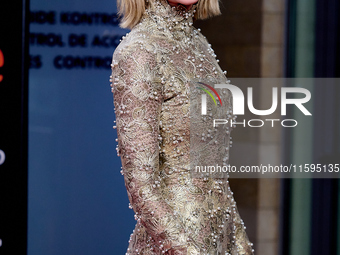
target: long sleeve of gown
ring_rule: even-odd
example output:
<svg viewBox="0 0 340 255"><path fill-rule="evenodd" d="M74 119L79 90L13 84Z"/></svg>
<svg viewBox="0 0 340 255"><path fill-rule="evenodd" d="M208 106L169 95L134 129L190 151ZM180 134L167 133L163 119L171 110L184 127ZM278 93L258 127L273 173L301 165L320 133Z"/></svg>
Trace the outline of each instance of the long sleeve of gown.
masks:
<svg viewBox="0 0 340 255"><path fill-rule="evenodd" d="M114 100L118 141L118 153L121 158L123 175L130 203L135 213L135 217L140 227L138 231L143 230L151 250L159 254L168 254L175 250L181 251L185 246L185 240L180 240L181 234L184 230L174 211L165 200L162 193L163 184L159 174L159 113L161 109L162 97L162 83L160 72L157 68L155 54L151 54L141 46L132 46L120 51L113 56L112 73L112 89ZM133 250L130 254L135 254Z"/></svg>

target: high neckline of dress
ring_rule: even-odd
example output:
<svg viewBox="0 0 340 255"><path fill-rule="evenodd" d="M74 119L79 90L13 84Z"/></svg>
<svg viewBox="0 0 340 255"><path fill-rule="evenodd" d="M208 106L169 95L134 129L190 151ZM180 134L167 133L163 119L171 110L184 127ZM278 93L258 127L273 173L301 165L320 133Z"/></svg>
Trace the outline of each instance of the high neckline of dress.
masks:
<svg viewBox="0 0 340 255"><path fill-rule="evenodd" d="M194 15L196 11L197 3L193 4L191 8L188 10L184 5L180 4L176 6L171 6L168 2L167 0L147 0L147 2L146 11L150 13L151 15L160 16L164 18L169 22L178 22L183 21L188 22L192 24Z"/></svg>
<svg viewBox="0 0 340 255"><path fill-rule="evenodd" d="M189 10L185 7L186 6L182 4L178 4L175 6L171 6L168 1L169 0L155 0L158 1L164 6L167 8L171 8L171 13L175 15L184 17L185 16L189 16L193 17L195 12L196 12L197 3L193 4Z"/></svg>
<svg viewBox="0 0 340 255"><path fill-rule="evenodd" d="M172 6L169 4L167 0L146 0L146 8L141 20L141 23L151 21L153 22L148 23L153 26L160 32L163 34L166 34L171 38L175 39L179 41L185 41L190 40L195 33L193 25L193 20L197 7L197 3L193 4L189 10L182 5Z"/></svg>

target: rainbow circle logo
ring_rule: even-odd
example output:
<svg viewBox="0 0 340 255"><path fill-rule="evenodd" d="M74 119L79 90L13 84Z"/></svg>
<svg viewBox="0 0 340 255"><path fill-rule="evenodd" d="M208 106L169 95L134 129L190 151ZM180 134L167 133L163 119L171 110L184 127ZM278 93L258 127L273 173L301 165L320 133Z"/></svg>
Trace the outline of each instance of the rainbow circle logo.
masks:
<svg viewBox="0 0 340 255"><path fill-rule="evenodd" d="M207 84L200 82L198 82L198 83L203 85L211 90L217 97L222 107L222 102L220 97L216 90L211 86ZM210 91L204 88L200 87L196 87L196 88L206 92L213 100L216 106L217 106L217 104L216 100Z"/></svg>

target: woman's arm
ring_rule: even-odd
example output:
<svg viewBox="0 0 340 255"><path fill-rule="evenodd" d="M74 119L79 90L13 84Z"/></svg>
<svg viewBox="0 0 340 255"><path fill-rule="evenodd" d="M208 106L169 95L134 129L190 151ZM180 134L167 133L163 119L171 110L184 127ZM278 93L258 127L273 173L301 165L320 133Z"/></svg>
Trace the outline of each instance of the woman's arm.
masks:
<svg viewBox="0 0 340 255"><path fill-rule="evenodd" d="M177 218L173 210L163 198L162 191L163 183L159 171L159 117L161 109L162 97L162 74L159 72L155 54L149 52L139 46L137 51L135 47L124 48L124 52L115 53L112 66L112 91L114 95L114 101L118 139L118 153L121 158L125 184L130 202L135 212L136 219L145 226L148 233L155 241L155 249L162 251L168 252L176 250L181 251L185 248L185 240L182 238L184 230L181 223ZM184 251L177 254L187 254Z"/></svg>

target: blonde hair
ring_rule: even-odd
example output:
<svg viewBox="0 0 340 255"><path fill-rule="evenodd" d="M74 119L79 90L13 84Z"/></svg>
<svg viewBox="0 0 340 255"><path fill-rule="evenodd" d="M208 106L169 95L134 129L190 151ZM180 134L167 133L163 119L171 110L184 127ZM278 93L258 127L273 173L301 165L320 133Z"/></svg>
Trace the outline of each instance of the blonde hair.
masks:
<svg viewBox="0 0 340 255"><path fill-rule="evenodd" d="M145 10L145 0L117 0L118 15L121 19L119 26L122 28L132 28L138 23L142 16ZM198 4L194 18L197 19L205 19L211 17L216 16L221 14L219 4L219 0L198 0Z"/></svg>

